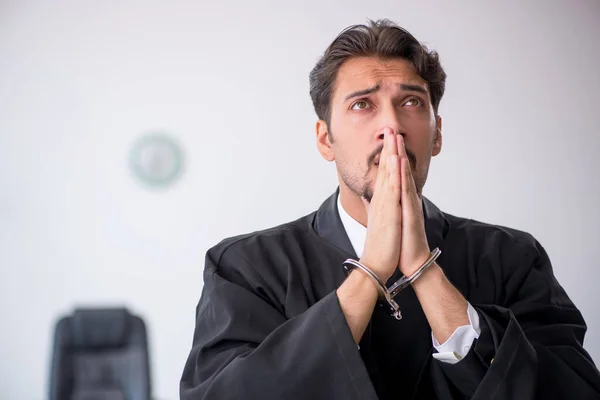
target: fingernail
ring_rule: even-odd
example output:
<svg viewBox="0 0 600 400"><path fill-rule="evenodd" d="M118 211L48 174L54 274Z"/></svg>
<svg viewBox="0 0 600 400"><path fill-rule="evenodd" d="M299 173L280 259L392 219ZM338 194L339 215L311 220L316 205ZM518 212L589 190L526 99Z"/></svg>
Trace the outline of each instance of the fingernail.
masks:
<svg viewBox="0 0 600 400"><path fill-rule="evenodd" d="M393 144L393 141L394 135L388 131L387 132L387 136L388 140L387 138L389 144Z"/></svg>

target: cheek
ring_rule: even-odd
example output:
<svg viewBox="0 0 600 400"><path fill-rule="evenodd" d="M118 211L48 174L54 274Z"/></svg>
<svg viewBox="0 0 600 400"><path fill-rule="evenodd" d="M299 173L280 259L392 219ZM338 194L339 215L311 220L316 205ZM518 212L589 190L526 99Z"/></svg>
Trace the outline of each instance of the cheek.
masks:
<svg viewBox="0 0 600 400"><path fill-rule="evenodd" d="M434 117L432 113L427 113L414 111L411 113L407 113L404 118L401 119L401 122L405 127L415 131L421 132L431 132L436 126L436 122Z"/></svg>
<svg viewBox="0 0 600 400"><path fill-rule="evenodd" d="M430 148L435 137L437 128L434 120L424 120L412 119L404 124L404 126L408 134L407 145L415 151L424 150Z"/></svg>
<svg viewBox="0 0 600 400"><path fill-rule="evenodd" d="M345 156L350 162L353 158L360 162L368 156L369 149L373 149L372 137L369 133L370 131L357 124L347 123L343 124L336 122L332 127L331 131L333 136L333 146L334 150Z"/></svg>
<svg viewBox="0 0 600 400"><path fill-rule="evenodd" d="M350 111L346 110L342 111L332 111L332 123L335 129L342 129L350 135L354 135L360 132L361 133L370 132L377 128L378 118L377 112L374 110Z"/></svg>
<svg viewBox="0 0 600 400"><path fill-rule="evenodd" d="M360 134L365 131L365 127L368 126L362 118L358 118L352 115L345 115L337 118L331 123L333 131L337 133L346 140L350 140L355 141L359 140L365 136Z"/></svg>
<svg viewBox="0 0 600 400"><path fill-rule="evenodd" d="M336 160L337 166L348 174L357 178L361 177L361 179L366 176L370 176L377 173L376 168L369 168L368 163L369 153L366 151L367 147L363 146L362 147L347 143L342 144L338 143L334 150L336 154Z"/></svg>

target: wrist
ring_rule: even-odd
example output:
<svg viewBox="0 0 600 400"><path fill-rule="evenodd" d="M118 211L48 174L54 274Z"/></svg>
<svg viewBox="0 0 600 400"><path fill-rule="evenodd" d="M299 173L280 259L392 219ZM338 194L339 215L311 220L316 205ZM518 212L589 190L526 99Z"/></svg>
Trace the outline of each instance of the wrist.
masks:
<svg viewBox="0 0 600 400"><path fill-rule="evenodd" d="M436 262L431 267L426 270L412 285L415 291L419 291L423 288L429 288L429 290L444 283L445 279L445 275L442 270Z"/></svg>
<svg viewBox="0 0 600 400"><path fill-rule="evenodd" d="M393 274L383 274L379 271L372 267L377 266L377 264L372 262L369 259L361 258L357 261L365 266L377 276L379 280L385 284L392 275ZM363 271L363 275L365 275L366 277L366 275Z"/></svg>
<svg viewBox="0 0 600 400"><path fill-rule="evenodd" d="M368 296L377 298L379 294L378 284L374 281L372 277L368 276L365 272L359 269L354 269L349 273L347 280L354 290L357 292L363 293Z"/></svg>
<svg viewBox="0 0 600 400"><path fill-rule="evenodd" d="M379 294L376 284L370 277L358 270L352 270L344 282L336 291L338 297L343 310L346 316L359 316L368 309L371 313Z"/></svg>
<svg viewBox="0 0 600 400"><path fill-rule="evenodd" d="M398 267L404 276L409 278L416 272L420 269L429 258L431 253L427 250L419 253L422 255L414 257L414 261L409 264L411 265L403 265L404 268Z"/></svg>

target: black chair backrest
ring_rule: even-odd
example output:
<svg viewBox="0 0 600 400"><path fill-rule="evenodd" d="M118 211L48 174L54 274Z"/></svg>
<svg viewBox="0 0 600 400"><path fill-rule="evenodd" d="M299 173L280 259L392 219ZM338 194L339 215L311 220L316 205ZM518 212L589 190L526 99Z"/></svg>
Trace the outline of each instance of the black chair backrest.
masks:
<svg viewBox="0 0 600 400"><path fill-rule="evenodd" d="M73 315L61 318L56 324L50 379L50 400L149 400L151 392L147 337L145 325L142 319L130 314L125 308L115 308L93 309L76 309Z"/></svg>

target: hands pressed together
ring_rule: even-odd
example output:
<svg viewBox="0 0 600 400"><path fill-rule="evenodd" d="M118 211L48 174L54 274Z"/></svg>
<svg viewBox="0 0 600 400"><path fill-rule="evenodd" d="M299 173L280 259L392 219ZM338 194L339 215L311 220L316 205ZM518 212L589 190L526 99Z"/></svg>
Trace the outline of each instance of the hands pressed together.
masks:
<svg viewBox="0 0 600 400"><path fill-rule="evenodd" d="M398 267L405 276L412 275L429 256L430 252L425 232L424 219L421 200L418 196L406 151L402 135L395 134L391 128L385 128L384 133L384 145L379 161L379 168L370 204L363 198L368 215L367 234L363 254L360 261L375 273L385 283Z"/></svg>
<svg viewBox="0 0 600 400"><path fill-rule="evenodd" d="M370 202L363 198L368 217L365 245L360 262L376 274L381 281L386 282L398 268L405 276L410 277L430 257L430 251L426 236L422 204L417 192L405 147L403 137L394 133L392 129L386 128L384 132L384 146L380 156L378 173ZM435 263L412 285L434 335L440 343L445 342L459 326L468 325L467 302L460 292L447 280L441 268ZM368 323L378 296L376 284L365 274L353 272L337 291L341 307L356 343L360 340Z"/></svg>

